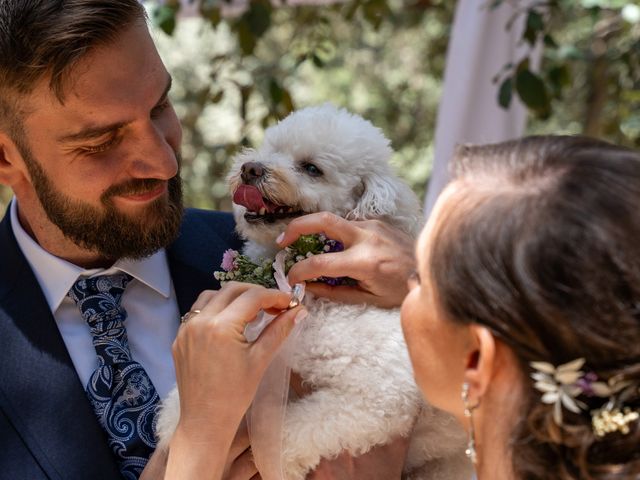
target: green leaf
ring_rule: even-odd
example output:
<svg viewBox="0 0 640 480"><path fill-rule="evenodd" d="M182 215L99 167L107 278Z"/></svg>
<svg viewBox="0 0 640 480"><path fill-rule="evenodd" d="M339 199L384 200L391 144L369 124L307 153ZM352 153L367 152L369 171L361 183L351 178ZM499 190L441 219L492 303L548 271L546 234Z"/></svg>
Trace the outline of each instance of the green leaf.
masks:
<svg viewBox="0 0 640 480"><path fill-rule="evenodd" d="M346 20L350 21L354 19L355 14L360 6L361 2L358 0L354 0L349 4L347 4L346 9L346 10L343 15L345 19Z"/></svg>
<svg viewBox="0 0 640 480"><path fill-rule="evenodd" d="M250 9L243 15L248 25L250 30L256 38L260 38L269 28L271 24L271 18L272 8L271 3L267 0L252 0L250 3Z"/></svg>
<svg viewBox="0 0 640 480"><path fill-rule="evenodd" d="M246 85L240 87L241 100L240 105L240 116L245 122L247 118L247 106L249 99L252 94L254 89L254 85ZM244 136L243 141L246 139L248 143L248 138L247 140Z"/></svg>
<svg viewBox="0 0 640 480"><path fill-rule="evenodd" d="M548 82L552 90L553 94L556 98L560 98L563 88L569 86L571 82L571 76L569 68L567 64L563 64L550 68L547 74Z"/></svg>
<svg viewBox="0 0 640 480"><path fill-rule="evenodd" d="M316 67L321 68L324 66L324 63L320 57L314 53L311 57L313 63Z"/></svg>
<svg viewBox="0 0 640 480"><path fill-rule="evenodd" d="M555 48L559 47L552 35L548 33L544 35L543 39L545 47L551 48Z"/></svg>
<svg viewBox="0 0 640 480"><path fill-rule="evenodd" d="M529 59L530 58L526 57L517 65L516 69L516 73L518 73L522 71L526 71L529 70L529 66L530 64Z"/></svg>
<svg viewBox="0 0 640 480"><path fill-rule="evenodd" d="M217 6L208 6L204 3L201 4L200 9L200 13L202 17L208 20L213 27L217 26L220 22L222 18L221 14L220 9L217 2L213 4Z"/></svg>
<svg viewBox="0 0 640 480"><path fill-rule="evenodd" d="M294 110L295 110L295 106L290 92L284 88L282 90L282 99L280 103L280 107L279 112L282 118L286 116Z"/></svg>
<svg viewBox="0 0 640 480"><path fill-rule="evenodd" d="M537 32L544 30L545 25L544 20L541 14L534 9L530 9L528 13L527 22L527 26Z"/></svg>
<svg viewBox="0 0 640 480"><path fill-rule="evenodd" d="M545 85L542 79L536 74L527 69L517 71L515 83L517 93L525 105L536 112L541 117L547 116L550 112L550 99Z"/></svg>
<svg viewBox="0 0 640 480"><path fill-rule="evenodd" d="M271 78L269 84L269 93L272 101L274 105L278 104L282 101L283 97L283 90L282 88L275 79Z"/></svg>
<svg viewBox="0 0 640 480"><path fill-rule="evenodd" d="M363 4L363 11L364 17L374 28L376 31L379 28L383 20L392 14L392 13L386 1L387 0L370 0Z"/></svg>
<svg viewBox="0 0 640 480"><path fill-rule="evenodd" d="M508 109L511 103L512 98L513 86L513 79L510 77L504 80L501 85L499 89L498 100L499 105L504 109Z"/></svg>
<svg viewBox="0 0 640 480"><path fill-rule="evenodd" d="M533 46L536 42L539 33L543 31L545 26L543 16L533 9L529 9L526 22L525 30L523 34L523 38L526 39L529 44Z"/></svg>
<svg viewBox="0 0 640 480"><path fill-rule="evenodd" d="M153 22L159 27L168 35L172 35L175 29L176 25L176 14L179 8L178 6L162 5L154 9L152 16Z"/></svg>
<svg viewBox="0 0 640 480"><path fill-rule="evenodd" d="M243 17L235 26L237 36L240 48L244 56L245 55L251 55L253 52L257 43L257 39L251 30L246 20Z"/></svg>

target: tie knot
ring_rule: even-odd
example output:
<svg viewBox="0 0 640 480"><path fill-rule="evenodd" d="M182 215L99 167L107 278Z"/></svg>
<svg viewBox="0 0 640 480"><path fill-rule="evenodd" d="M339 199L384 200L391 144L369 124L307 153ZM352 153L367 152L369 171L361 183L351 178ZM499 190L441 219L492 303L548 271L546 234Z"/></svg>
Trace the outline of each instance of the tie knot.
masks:
<svg viewBox="0 0 640 480"><path fill-rule="evenodd" d="M127 285L132 280L131 276L125 273L118 273L118 274L98 276L89 278L82 278L76 281L68 293L68 295L76 304L85 320L91 323L97 321L114 320L118 318L122 321L126 315L124 311L120 306L122 296Z"/></svg>

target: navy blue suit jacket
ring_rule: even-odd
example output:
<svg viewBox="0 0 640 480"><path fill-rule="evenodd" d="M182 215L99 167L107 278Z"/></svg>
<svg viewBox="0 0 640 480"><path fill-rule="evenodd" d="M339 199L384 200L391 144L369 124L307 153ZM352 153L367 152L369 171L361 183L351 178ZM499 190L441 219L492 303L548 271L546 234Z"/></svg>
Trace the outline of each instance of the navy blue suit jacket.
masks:
<svg viewBox="0 0 640 480"><path fill-rule="evenodd" d="M0 225L0 479L15 480L65 479L92 480L121 478L105 437L91 409L81 384L38 282L16 243L7 213ZM211 273L219 266L225 248L240 248L240 242L235 235L233 217L227 213L187 210L179 237L167 250L171 274L181 315L188 310L202 290L220 287Z"/></svg>

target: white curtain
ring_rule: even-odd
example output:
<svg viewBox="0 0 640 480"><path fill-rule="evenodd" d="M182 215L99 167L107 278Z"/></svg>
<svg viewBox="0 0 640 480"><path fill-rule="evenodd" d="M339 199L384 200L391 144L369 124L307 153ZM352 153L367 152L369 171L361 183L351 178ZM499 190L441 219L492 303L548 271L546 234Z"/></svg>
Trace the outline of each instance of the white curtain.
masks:
<svg viewBox="0 0 640 480"><path fill-rule="evenodd" d="M525 11L529 1L505 2L499 7L491 10L489 0L459 0L448 48L443 92L439 108L435 137L434 163L425 201L425 215L429 214L438 196L448 181L448 163L457 143L492 143L514 138L523 135L526 124L526 109L515 95L508 111L498 106L497 97L500 83L493 84L492 80L508 62L517 63L527 54L529 47L521 41L526 15L519 15L509 31L506 26L518 8ZM541 49L537 48L534 56L539 60Z"/></svg>

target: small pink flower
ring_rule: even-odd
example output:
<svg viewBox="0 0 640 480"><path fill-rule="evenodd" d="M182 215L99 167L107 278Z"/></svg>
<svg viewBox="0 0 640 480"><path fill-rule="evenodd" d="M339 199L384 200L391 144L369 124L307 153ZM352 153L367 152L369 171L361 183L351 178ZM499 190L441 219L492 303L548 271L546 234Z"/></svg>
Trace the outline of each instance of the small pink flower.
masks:
<svg viewBox="0 0 640 480"><path fill-rule="evenodd" d="M221 268L226 271L229 272L235 269L235 260L239 254L237 250L229 249L224 252L221 265Z"/></svg>

